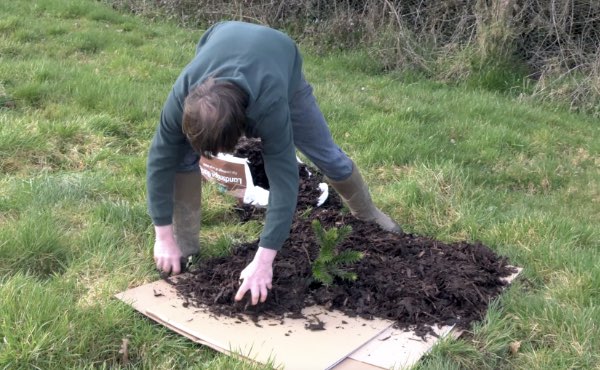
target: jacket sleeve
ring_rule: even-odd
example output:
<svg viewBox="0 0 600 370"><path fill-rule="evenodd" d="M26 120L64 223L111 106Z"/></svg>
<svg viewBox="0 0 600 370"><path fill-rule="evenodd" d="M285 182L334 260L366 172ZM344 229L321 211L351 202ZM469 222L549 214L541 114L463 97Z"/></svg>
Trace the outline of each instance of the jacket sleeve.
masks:
<svg viewBox="0 0 600 370"><path fill-rule="evenodd" d="M280 250L282 246L289 236L291 225L296 208L298 191L299 179L298 167L288 104L281 99L269 113L265 115L259 124L257 132L262 141L263 149L263 160L270 187L268 204L264 228L261 234L259 245L265 248Z"/></svg>
<svg viewBox="0 0 600 370"><path fill-rule="evenodd" d="M147 193L148 211L155 226L167 225L172 223L173 203L173 186L176 169L181 162L189 146L182 131L181 125L182 109L171 93L161 113L160 122L152 140L147 161Z"/></svg>

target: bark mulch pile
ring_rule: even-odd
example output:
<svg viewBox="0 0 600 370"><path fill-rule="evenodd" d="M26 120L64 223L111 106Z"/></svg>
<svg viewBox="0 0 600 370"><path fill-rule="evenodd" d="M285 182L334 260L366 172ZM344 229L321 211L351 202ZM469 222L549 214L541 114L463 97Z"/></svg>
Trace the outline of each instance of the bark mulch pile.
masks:
<svg viewBox="0 0 600 370"><path fill-rule="evenodd" d="M273 286L265 303L251 306L247 300L235 303L233 299L239 286L239 274L251 261L258 246L258 241L237 245L230 256L202 260L190 269L190 275L175 282L179 296L183 298L186 306L206 306L213 314L242 318L241 312L247 314L258 323L259 317L281 318L286 317L300 317L302 308L316 304L341 311L351 316L390 319L399 328L415 330L421 337L431 332L430 326L434 324L457 324L458 328L468 329L471 323L482 318L491 300L500 294L506 284L500 279L514 272L506 259L497 255L483 244L463 242L447 244L427 237L410 234L398 235L380 230L376 225L359 221L342 208L342 204L336 193L331 191L327 201L321 206L316 206L322 174L301 164L300 169L300 192L296 214L292 226L290 237L278 254L274 264ZM364 258L344 269L357 273L357 281L335 280L331 286L325 286L313 280L311 263L318 257L319 247L311 225L313 219L319 220L325 230L350 224L352 231L338 246L339 250L350 249L363 252ZM264 176L260 154L260 143L253 141L243 141L236 155L249 158L253 176ZM242 221L262 217L265 211L249 206L244 206L237 209Z"/></svg>

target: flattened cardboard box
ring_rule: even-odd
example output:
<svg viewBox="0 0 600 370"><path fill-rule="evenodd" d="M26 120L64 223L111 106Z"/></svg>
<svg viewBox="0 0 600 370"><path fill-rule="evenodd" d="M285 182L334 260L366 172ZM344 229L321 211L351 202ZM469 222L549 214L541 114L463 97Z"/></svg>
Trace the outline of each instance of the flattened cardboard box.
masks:
<svg viewBox="0 0 600 370"><path fill-rule="evenodd" d="M288 369L325 369L330 368L368 341L390 326L392 322L381 320L368 320L348 317L338 312L332 312L317 306L305 309L303 313L308 319L324 323L326 330L312 331L305 328L307 320L286 318L281 320L263 319L256 323L249 319L217 317L206 310L183 306L183 300L177 297L174 287L163 281L157 281L121 293L116 296L147 316L196 342L206 345L218 351L262 363L270 363L276 367Z"/></svg>
<svg viewBox="0 0 600 370"><path fill-rule="evenodd" d="M307 319L286 318L282 320L264 319L255 324L251 319L217 317L204 309L183 306L184 300L178 297L174 287L161 280L130 289L115 296L150 318L195 342L208 346L223 353L262 363L268 363L277 368L292 369L327 369L344 370L367 369L404 369L412 366L440 340L448 335L457 337L462 333L451 326L433 327L439 337L427 337L425 342L413 332L394 329L390 321L377 319L369 320L356 317L349 317L338 311L331 311L319 306L306 308L303 312ZM322 321L326 330L314 331L305 329L308 320ZM516 273L505 279L510 284L523 269L519 269Z"/></svg>

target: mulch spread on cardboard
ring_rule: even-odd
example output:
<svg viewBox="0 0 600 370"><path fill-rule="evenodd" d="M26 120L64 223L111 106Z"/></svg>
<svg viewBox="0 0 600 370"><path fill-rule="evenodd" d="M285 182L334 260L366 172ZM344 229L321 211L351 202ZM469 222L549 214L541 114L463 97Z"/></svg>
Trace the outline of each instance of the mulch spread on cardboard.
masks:
<svg viewBox="0 0 600 370"><path fill-rule="evenodd" d="M317 207L318 185L324 179L317 171L300 164L300 191L297 210L291 229L290 237L278 254L274 263L273 287L269 292L267 301L256 306L249 305L247 300L235 303L233 299L239 286L239 274L251 261L258 246L258 241L237 245L230 256L201 260L190 270L191 274L177 281L176 286L179 296L185 300L185 305L206 306L213 314L237 317L244 313L257 320L261 317L300 317L302 308L316 304L341 311L351 316L388 319L395 322L395 327L414 330L421 336L432 332L430 326L434 324L447 325L456 324L459 328L468 329L471 323L482 318L491 300L500 294L505 284L501 279L514 272L507 260L480 243L459 242L449 244L423 236L410 234L398 235L381 230L378 226L357 220L343 208L339 197L332 190L324 205ZM318 257L319 247L311 225L312 219L318 219L325 229L349 224L352 230L348 237L337 246L339 250L350 249L363 252L364 258L344 269L357 273L357 281L335 280L331 286L325 286L312 279L311 263ZM250 158L250 167L254 167L253 176L264 176L259 142L243 141L236 155ZM249 206L237 208L242 221L262 217L265 211Z"/></svg>

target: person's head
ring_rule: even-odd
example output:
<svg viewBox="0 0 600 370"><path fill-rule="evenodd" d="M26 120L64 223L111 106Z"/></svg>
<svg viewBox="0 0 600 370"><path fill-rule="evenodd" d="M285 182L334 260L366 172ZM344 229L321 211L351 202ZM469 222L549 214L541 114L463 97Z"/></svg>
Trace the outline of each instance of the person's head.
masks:
<svg viewBox="0 0 600 370"><path fill-rule="evenodd" d="M210 158L220 152L228 153L233 152L238 141L244 133L246 118L246 109L248 102L248 94L232 82L218 81L210 77L206 81L192 89L185 100L183 112L183 131L195 151L203 156Z"/></svg>

